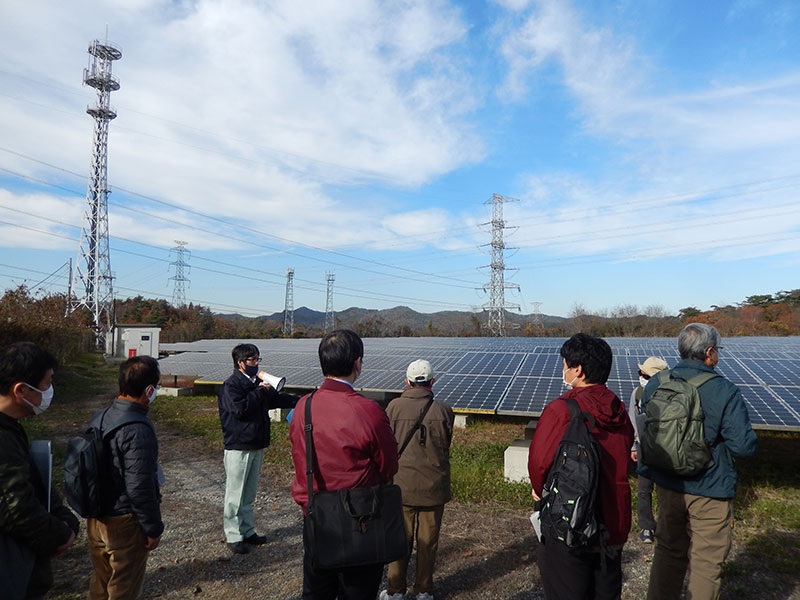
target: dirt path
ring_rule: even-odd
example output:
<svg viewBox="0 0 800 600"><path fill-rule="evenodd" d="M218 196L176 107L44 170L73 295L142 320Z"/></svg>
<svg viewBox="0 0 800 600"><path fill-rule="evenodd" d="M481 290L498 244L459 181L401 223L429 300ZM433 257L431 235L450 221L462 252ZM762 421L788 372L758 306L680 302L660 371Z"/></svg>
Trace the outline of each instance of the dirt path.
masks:
<svg viewBox="0 0 800 600"><path fill-rule="evenodd" d="M231 555L222 538L221 511L224 488L224 473L220 451L156 423L160 446L160 458L167 480L163 493L162 511L166 527L160 547L152 553L148 562L144 597L172 599L207 598L223 600L260 599L289 600L299 599L302 581L302 525L301 512L290 496L291 470L267 464L263 468L255 508L257 526L271 541L247 555ZM474 507L453 502L445 510L436 580L436 597L441 600L542 599L535 562L537 546L526 512L489 506ZM55 561L56 581L51 597L60 599L85 597L91 570L83 528L78 542L62 559ZM635 542L625 553L626 587L623 598L643 598L646 585L648 548ZM58 420L56 443L64 443L68 435L79 428L93 411L105 405L110 395L101 395L48 416Z"/></svg>
<svg viewBox="0 0 800 600"><path fill-rule="evenodd" d="M255 507L257 526L271 541L247 555L232 555L223 542L221 516L224 481L221 451L155 423L160 443L160 458L167 478L162 508L166 527L160 547L151 554L146 575L144 598L239 600L299 600L302 580L301 512L290 496L291 471L285 467L264 465ZM526 511L490 506L474 506L451 502L445 510L435 584L436 600L531 600L543 598L536 561L537 545ZM84 528L78 543L63 558L54 562L56 583L49 598L66 599L86 598L90 569ZM786 584L771 591L757 571L748 571L746 554L739 556L738 543L731 559L742 568L727 579L723 589L723 598L800 598L800 592L787 591ZM623 553L624 585L622 599L639 600L645 597L652 547L641 544L633 533ZM47 416L58 422L56 441L63 444L67 434L78 429L96 409L108 402L109 394L51 412Z"/></svg>

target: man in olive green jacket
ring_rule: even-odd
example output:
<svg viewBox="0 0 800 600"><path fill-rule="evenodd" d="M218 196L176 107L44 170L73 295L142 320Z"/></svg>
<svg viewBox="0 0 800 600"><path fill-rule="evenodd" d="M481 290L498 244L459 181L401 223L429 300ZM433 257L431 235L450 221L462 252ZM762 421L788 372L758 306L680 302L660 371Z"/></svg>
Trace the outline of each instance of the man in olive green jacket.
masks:
<svg viewBox="0 0 800 600"><path fill-rule="evenodd" d="M401 396L390 402L386 410L400 451L399 468L393 480L402 490L406 529L412 549L415 539L417 547L416 576L413 591L417 600L433 600L433 573L444 506L451 498L449 451L453 433L454 415L450 406L433 399L434 372L427 360L416 360L409 365L405 381L408 387ZM407 586L406 577L408 563L408 559L390 563L388 570L388 588L381 593L381 600L398 600L404 597Z"/></svg>

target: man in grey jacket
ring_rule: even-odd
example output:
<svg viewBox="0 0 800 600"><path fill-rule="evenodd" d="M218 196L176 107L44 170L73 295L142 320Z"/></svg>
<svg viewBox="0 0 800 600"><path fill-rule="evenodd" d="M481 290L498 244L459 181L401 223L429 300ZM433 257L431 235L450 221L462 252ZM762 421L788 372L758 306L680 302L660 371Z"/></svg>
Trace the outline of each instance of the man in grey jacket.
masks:
<svg viewBox="0 0 800 600"><path fill-rule="evenodd" d="M112 461L111 476L113 491L105 503L109 508L103 517L87 519L87 533L93 570L88 600L134 600L140 596L149 552L158 546L164 527L161 517L158 457L158 444L153 425L146 416L150 404L155 397L160 377L158 362L152 357L131 357L119 367L119 395L106 410L103 419L107 422L123 422L125 412L140 412L139 420L125 424L115 431L107 441L106 451L110 451Z"/></svg>
<svg viewBox="0 0 800 600"><path fill-rule="evenodd" d="M416 575L413 590L417 600L433 600L433 575L444 505L451 499L449 450L453 434L454 414L449 406L433 399L434 372L428 360L416 360L408 366L405 382L408 386L401 396L391 401L386 410L400 449L399 469L393 480L402 490L405 525L412 550L416 540L417 550ZM380 594L380 600L402 600L405 596L408 559L391 562L388 568L388 588Z"/></svg>
<svg viewBox="0 0 800 600"><path fill-rule="evenodd" d="M722 376L716 376L697 388L704 415L704 437L712 450L713 465L694 476L681 477L657 470L640 461L639 472L656 483L658 498L658 524L655 534L655 547L647 600L678 600L681 596L684 577L689 572L687 598L694 600L710 600L719 598L722 566L731 548L733 520L733 501L738 476L732 459L752 455L755 451L757 442L742 395L738 388ZM672 370L673 374L687 380L701 373L714 373L722 350L720 337L715 327L702 323L690 323L679 333L678 348L681 360ZM642 404L644 410L658 385L658 377L653 377L643 391Z"/></svg>

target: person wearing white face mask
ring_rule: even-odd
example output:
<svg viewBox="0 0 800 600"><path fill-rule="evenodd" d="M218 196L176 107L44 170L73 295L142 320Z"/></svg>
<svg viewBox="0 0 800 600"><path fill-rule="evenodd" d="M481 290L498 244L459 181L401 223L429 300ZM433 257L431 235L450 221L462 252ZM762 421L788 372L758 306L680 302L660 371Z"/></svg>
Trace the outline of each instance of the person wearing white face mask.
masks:
<svg viewBox="0 0 800 600"><path fill-rule="evenodd" d="M160 508L161 499L158 460L158 443L153 425L147 416L150 404L156 396L160 375L158 362L152 357L139 356L128 359L119 368L119 395L109 407L94 414L91 422L106 431L119 427L105 439L106 451L111 455L111 489L104 502L108 508L101 517L87 519L87 533L93 570L88 596L89 600L121 600L138 598L141 594L148 554L158 546L164 528Z"/></svg>
<svg viewBox="0 0 800 600"><path fill-rule="evenodd" d="M668 367L667 363L660 357L649 357L641 364L636 363L639 368L639 385L631 392L628 411L629 417L634 426L635 437L631 452L631 459L638 464L640 449L639 429L643 427L641 405L641 399L644 388L652 376ZM654 487L653 481L639 473L637 481L637 516L638 524L641 530L640 537L641 541L648 544L653 544L656 524L652 507L652 498Z"/></svg>
<svg viewBox="0 0 800 600"><path fill-rule="evenodd" d="M78 519L64 506L54 489L49 497L40 475L31 459L27 435L18 421L22 418L43 413L50 405L53 395L52 379L57 363L53 356L35 344L28 342L18 342L0 349L0 499L0 596L12 600L42 598L54 581L49 559L60 555L74 543L79 527Z"/></svg>

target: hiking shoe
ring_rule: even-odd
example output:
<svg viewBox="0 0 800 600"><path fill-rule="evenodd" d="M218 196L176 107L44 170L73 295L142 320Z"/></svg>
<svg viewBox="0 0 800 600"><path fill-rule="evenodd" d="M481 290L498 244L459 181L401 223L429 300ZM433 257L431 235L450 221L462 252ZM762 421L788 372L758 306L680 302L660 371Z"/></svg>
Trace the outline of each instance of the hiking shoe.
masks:
<svg viewBox="0 0 800 600"><path fill-rule="evenodd" d="M434 598L432 594L425 592L421 593L416 594L416 600L433 600Z"/></svg>
<svg viewBox="0 0 800 600"><path fill-rule="evenodd" d="M267 536L256 534L258 533L254 533L244 539L243 542L250 545L256 545L256 546L265 544L267 540Z"/></svg>
<svg viewBox="0 0 800 600"><path fill-rule="evenodd" d="M246 554L250 552L249 546L244 542L240 541L240 542L227 543L227 545L231 551L235 554Z"/></svg>
<svg viewBox="0 0 800 600"><path fill-rule="evenodd" d="M378 600L405 600L405 594L399 593L389 594L387 590L382 590L379 595Z"/></svg>
<svg viewBox="0 0 800 600"><path fill-rule="evenodd" d="M654 534L653 530L643 529L640 534L640 538L643 543L648 544L652 544L654 541Z"/></svg>

